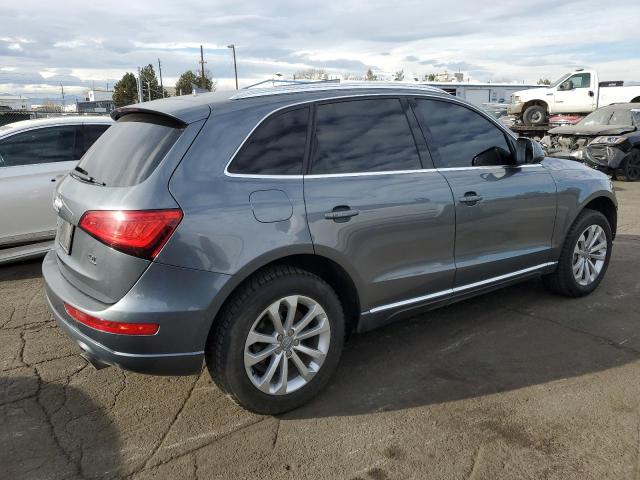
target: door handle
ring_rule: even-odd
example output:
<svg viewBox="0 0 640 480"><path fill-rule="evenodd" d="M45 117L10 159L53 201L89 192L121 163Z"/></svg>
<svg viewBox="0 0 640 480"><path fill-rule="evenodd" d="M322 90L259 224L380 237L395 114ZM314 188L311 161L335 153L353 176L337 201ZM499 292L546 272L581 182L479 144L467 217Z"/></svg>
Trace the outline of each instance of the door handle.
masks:
<svg viewBox="0 0 640 480"><path fill-rule="evenodd" d="M467 205L471 206L476 204L483 199L483 197L478 195L474 192L467 192L464 196L459 199L459 202L467 204Z"/></svg>
<svg viewBox="0 0 640 480"><path fill-rule="evenodd" d="M336 206L331 212L327 212L323 215L325 219L333 220L337 222L341 222L348 221L352 217L357 216L360 212L356 209L352 209L347 206Z"/></svg>
<svg viewBox="0 0 640 480"><path fill-rule="evenodd" d="M554 94L552 93L546 93L547 96L551 96Z"/></svg>

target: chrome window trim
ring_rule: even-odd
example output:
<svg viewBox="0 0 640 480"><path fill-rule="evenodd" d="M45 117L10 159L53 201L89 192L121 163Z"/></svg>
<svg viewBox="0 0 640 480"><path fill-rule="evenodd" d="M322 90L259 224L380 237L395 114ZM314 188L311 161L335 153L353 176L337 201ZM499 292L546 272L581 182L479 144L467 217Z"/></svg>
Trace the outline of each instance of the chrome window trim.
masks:
<svg viewBox="0 0 640 480"><path fill-rule="evenodd" d="M494 123L500 130L510 135L515 140L518 136L495 119L476 107L448 94L444 96L439 92L424 92L417 89L416 93L400 92L357 94L347 94L329 97L305 100L285 105L272 110L261 118L246 136L228 160L224 169L224 175L230 177L256 179L294 179L298 180L304 178L324 178L324 176L356 176L376 174L393 174L399 172L407 172L414 173L433 170L448 171L454 170L516 167L520 168L542 166L538 164L489 167L479 166L442 168L401 171L361 172L338 174L330 174L302 175L298 174L290 175L246 174L232 173L228 171L230 165L255 131L267 118L279 112L293 107L306 105L318 102L346 99L370 97L378 97L409 96L446 101L467 107ZM369 86L368 88L377 88Z"/></svg>
<svg viewBox="0 0 640 480"><path fill-rule="evenodd" d="M372 172L338 173L334 174L284 175L269 175L247 174L241 174L227 173L228 176L233 177L259 179L294 179L298 180L303 179L312 179L329 178L352 177L374 176L387 175L416 174L439 172L477 170L493 170L500 169L504 170L508 168L544 168L539 164L532 164L528 165L511 165L489 166L456 167L444 168L433 168Z"/></svg>
<svg viewBox="0 0 640 480"><path fill-rule="evenodd" d="M460 292L514 277L539 270L551 266L555 265L559 262L548 262L535 266L498 276L461 286L425 295L387 304L382 305L373 308L363 313L363 315L375 313L411 304Z"/></svg>

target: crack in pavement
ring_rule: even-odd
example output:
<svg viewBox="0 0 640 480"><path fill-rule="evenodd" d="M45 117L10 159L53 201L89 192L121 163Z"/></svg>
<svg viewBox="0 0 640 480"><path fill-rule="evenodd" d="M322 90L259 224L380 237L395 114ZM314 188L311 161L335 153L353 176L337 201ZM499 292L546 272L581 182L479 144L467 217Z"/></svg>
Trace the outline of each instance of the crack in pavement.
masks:
<svg viewBox="0 0 640 480"><path fill-rule="evenodd" d="M76 473L80 478L85 478L83 474L81 464L73 459L73 456L64 448L54 425L52 416L43 402L40 395L42 391L42 386L43 382L39 374L36 369L33 369L37 378L38 386L35 399L37 404L40 406L46 420L47 425L51 432L51 437L55 445L61 452L63 456L71 465L75 467ZM65 385L63 389L65 393L65 397L67 396L66 391L67 385Z"/></svg>
<svg viewBox="0 0 640 480"><path fill-rule="evenodd" d="M196 377L185 398L181 405L177 411L165 432L160 440L149 456L147 460L143 466L136 471L132 473L132 475L137 473L149 467L151 462L155 456L162 446L164 442L168 436L174 425L182 413L194 390L198 382L200 376Z"/></svg>
<svg viewBox="0 0 640 480"><path fill-rule="evenodd" d="M482 453L483 451L483 447L484 446L480 445L476 452L474 456L472 468L469 475L468 480L474 480L478 471L478 466L480 462Z"/></svg>
<svg viewBox="0 0 640 480"><path fill-rule="evenodd" d="M606 337L584 330L575 327L569 326L555 320L542 315L536 315L510 307L502 307L508 310L539 320L551 323L573 332L585 335L597 340L600 342L620 350L637 355L640 355L640 351L631 347L626 346L623 343L617 342Z"/></svg>
<svg viewBox="0 0 640 480"><path fill-rule="evenodd" d="M281 422L281 419L278 418L275 430L275 434L272 443L272 447L271 451L273 452L275 450L279 434Z"/></svg>
<svg viewBox="0 0 640 480"><path fill-rule="evenodd" d="M194 454L216 443L225 439L229 436L243 431L246 429L271 419L274 417L264 417L245 425L239 429L228 432L225 434L213 439L209 442L175 456L159 462L150 468L157 468L179 460L189 455ZM143 467L131 473L131 477L149 469L146 464ZM194 461L196 456L194 455ZM196 467L197 465L197 459L196 461Z"/></svg>

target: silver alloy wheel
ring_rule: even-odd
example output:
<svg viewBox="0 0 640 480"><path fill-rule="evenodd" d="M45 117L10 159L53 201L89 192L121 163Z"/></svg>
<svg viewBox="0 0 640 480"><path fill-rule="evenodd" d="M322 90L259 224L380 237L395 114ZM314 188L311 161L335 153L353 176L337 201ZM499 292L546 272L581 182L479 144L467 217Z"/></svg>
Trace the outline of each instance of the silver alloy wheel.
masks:
<svg viewBox="0 0 640 480"><path fill-rule="evenodd" d="M608 246L607 238L603 228L598 225L591 225L585 229L579 237L574 249L572 266L574 277L580 286L587 286L594 282L599 276L605 262Z"/></svg>
<svg viewBox="0 0 640 480"><path fill-rule="evenodd" d="M244 363L246 372L254 386L266 394L283 395L297 390L305 385L318 373L327 355L330 342L330 323L324 310L319 303L308 297L300 295L292 295L280 299L274 302L260 314L253 324L246 339L244 353Z"/></svg>

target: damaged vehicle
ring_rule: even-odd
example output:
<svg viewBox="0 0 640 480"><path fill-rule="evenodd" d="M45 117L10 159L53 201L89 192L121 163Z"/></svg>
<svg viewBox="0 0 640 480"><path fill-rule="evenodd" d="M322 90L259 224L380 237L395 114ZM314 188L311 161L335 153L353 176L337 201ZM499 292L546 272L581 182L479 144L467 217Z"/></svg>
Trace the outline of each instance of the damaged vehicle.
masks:
<svg viewBox="0 0 640 480"><path fill-rule="evenodd" d="M542 142L548 154L558 158L565 158L583 162L588 165L611 175L615 179L630 181L640 180L640 103L627 103L607 106L600 109L587 116L576 125L568 125L554 128L550 130Z"/></svg>

